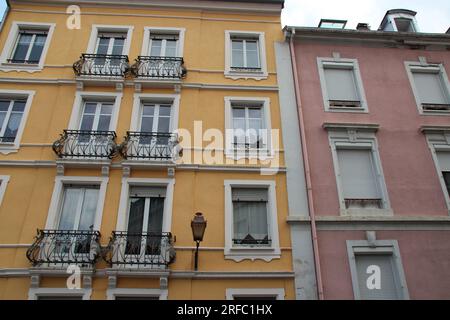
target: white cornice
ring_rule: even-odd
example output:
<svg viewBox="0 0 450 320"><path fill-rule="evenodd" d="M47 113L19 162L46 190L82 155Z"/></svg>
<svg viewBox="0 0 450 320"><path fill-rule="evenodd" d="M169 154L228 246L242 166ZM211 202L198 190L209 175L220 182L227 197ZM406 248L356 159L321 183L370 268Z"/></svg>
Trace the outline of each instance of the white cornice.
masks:
<svg viewBox="0 0 450 320"><path fill-rule="evenodd" d="M186 0L154 0L150 1L146 0L131 0L127 1L121 0L79 0L75 3L81 6L90 7L115 6L122 7L126 6L128 7L143 8L141 7L152 8L188 9L195 10L217 11L226 12L247 12L273 14L281 14L282 6L280 3L251 3L243 1L239 2L225 1ZM61 5L66 6L75 4L72 0L44 0L39 2L40 5ZM23 4L36 5L36 0L9 0L12 7L16 4Z"/></svg>

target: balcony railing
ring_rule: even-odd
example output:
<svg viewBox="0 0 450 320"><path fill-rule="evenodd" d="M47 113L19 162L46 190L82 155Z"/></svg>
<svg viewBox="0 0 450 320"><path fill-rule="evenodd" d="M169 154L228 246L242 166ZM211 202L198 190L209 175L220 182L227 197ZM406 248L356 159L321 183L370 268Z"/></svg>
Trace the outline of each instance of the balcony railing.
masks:
<svg viewBox="0 0 450 320"><path fill-rule="evenodd" d="M168 57L146 56L139 56L135 63L131 68L131 71L135 77L139 78L150 79L181 79L185 77L187 72L184 66L184 62L183 58L179 57Z"/></svg>
<svg viewBox="0 0 450 320"><path fill-rule="evenodd" d="M422 106L424 111L437 112L450 112L450 104L437 104L423 103Z"/></svg>
<svg viewBox="0 0 450 320"><path fill-rule="evenodd" d="M169 264L173 263L175 258L175 251L173 247L172 233L130 233L118 231L113 231L110 241L107 247L104 251L103 256L104 260L112 267L137 268L153 269L167 268Z"/></svg>
<svg viewBox="0 0 450 320"><path fill-rule="evenodd" d="M175 160L176 154L176 146L178 143L178 137L176 134L168 133L142 132L127 132L123 142L119 148L122 155L125 159L136 160L142 159L151 160Z"/></svg>
<svg viewBox="0 0 450 320"><path fill-rule="evenodd" d="M362 209L382 209L383 207L383 200L381 199L345 199L345 204L347 209L355 208Z"/></svg>
<svg viewBox="0 0 450 320"><path fill-rule="evenodd" d="M272 242L267 236L264 238L259 239L255 238L250 235L248 235L244 238L240 239L232 239L234 245L247 245L266 246L270 246Z"/></svg>
<svg viewBox="0 0 450 320"><path fill-rule="evenodd" d="M26 255L29 261L35 266L42 266L40 265L53 266L75 264L80 266L89 267L93 266L100 256L100 245L99 241L100 235L99 231L85 230L39 230L32 245L27 251Z"/></svg>
<svg viewBox="0 0 450 320"><path fill-rule="evenodd" d="M59 139L53 143L53 149L59 158L81 159L86 158L93 158L100 159L104 158L109 159L113 158L117 149L115 141L116 137L116 133L112 131L94 131L72 130L64 130Z"/></svg>
<svg viewBox="0 0 450 320"><path fill-rule="evenodd" d="M78 76L92 76L115 77L124 77L129 69L129 61L128 56L122 55L115 55L93 54L82 54L79 60L73 64L74 73Z"/></svg>

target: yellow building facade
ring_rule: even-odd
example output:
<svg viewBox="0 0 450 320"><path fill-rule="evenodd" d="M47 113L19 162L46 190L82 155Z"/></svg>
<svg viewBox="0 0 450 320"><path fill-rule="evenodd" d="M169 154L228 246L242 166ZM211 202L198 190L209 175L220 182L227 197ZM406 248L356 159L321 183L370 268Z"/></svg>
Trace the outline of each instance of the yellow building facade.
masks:
<svg viewBox="0 0 450 320"><path fill-rule="evenodd" d="M295 298L290 230L287 223L288 207L274 43L283 40L280 24L281 1L129 1L78 1L78 7L64 0L32 1L11 0L0 34L0 140L0 299L43 299L64 298L100 300L126 298L171 299ZM190 222L198 211L207 219L206 231L198 253L198 270L195 270L195 245Z"/></svg>

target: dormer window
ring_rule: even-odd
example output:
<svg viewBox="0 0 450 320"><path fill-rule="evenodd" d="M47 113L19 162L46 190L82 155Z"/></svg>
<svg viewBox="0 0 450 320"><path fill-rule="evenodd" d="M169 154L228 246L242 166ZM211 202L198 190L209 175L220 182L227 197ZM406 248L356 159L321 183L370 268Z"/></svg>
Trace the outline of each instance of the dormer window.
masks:
<svg viewBox="0 0 450 320"><path fill-rule="evenodd" d="M348 21L344 20L325 19L321 19L321 20L318 27L320 28L329 29L344 29Z"/></svg>
<svg viewBox="0 0 450 320"><path fill-rule="evenodd" d="M412 19L404 18L395 18L395 23L399 32L416 32Z"/></svg>

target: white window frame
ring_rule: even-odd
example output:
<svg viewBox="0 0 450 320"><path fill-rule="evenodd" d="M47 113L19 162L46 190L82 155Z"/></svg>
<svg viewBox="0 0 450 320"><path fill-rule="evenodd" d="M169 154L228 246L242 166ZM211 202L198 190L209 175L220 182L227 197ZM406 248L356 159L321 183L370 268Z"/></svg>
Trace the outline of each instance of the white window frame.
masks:
<svg viewBox="0 0 450 320"><path fill-rule="evenodd" d="M88 54L95 54L97 48L98 38L99 33L106 32L118 32L127 34L125 41L122 55L129 55L129 54L134 26L128 25L129 26L123 25L105 25L93 24L92 26L91 33L86 52Z"/></svg>
<svg viewBox="0 0 450 320"><path fill-rule="evenodd" d="M241 79L248 79L261 80L268 78L266 55L265 32L243 31L225 30L225 70L224 74L226 78L229 78L234 80ZM255 72L235 71L232 68L232 60L231 37L234 36L238 36L255 38L258 42L260 63L261 70Z"/></svg>
<svg viewBox="0 0 450 320"><path fill-rule="evenodd" d="M150 38L153 33L159 34L164 33L178 35L179 39L178 38L177 53L177 57L183 57L184 51L185 28L159 27L153 27L147 26L149 27L144 27L144 36L143 43L141 51L141 56L149 56L150 52L149 53L150 45Z"/></svg>
<svg viewBox="0 0 450 320"><path fill-rule="evenodd" d="M322 57L318 57L317 60L319 76L323 100L324 106L326 112L336 112L359 113L369 113L369 110L366 97L362 79L358 61L357 59L330 58ZM339 69L352 70L355 81L356 90L360 101L360 108L348 107L330 107L328 92L326 83L325 68L335 69Z"/></svg>
<svg viewBox="0 0 450 320"><path fill-rule="evenodd" d="M4 90L0 89L0 98L5 99L26 99L26 103L21 122L18 129L14 143L0 143L0 153L4 155L19 151L20 144L32 103L33 99L35 95L35 91L13 90Z"/></svg>
<svg viewBox="0 0 450 320"><path fill-rule="evenodd" d="M69 184L72 185L98 185L100 186L97 205L94 222L94 226L93 230L100 231L107 187L109 179L108 177L98 177L76 176L57 176L55 179L55 184L53 192L46 222L45 229L52 230L57 230L60 218L62 201L63 201L64 191L64 186Z"/></svg>
<svg viewBox="0 0 450 320"><path fill-rule="evenodd" d="M85 101L91 101L96 102L109 101L113 102L113 112L111 116L110 126L109 131L115 131L117 126L119 112L123 93L119 92L114 93L114 92L107 93L105 92L83 92L77 91L75 96L74 103L72 108L72 112L67 129L72 130L78 130L81 122Z"/></svg>
<svg viewBox="0 0 450 320"><path fill-rule="evenodd" d="M3 202L4 194L5 196L6 189L8 185L10 180L10 176L6 175L1 175L0 178L0 207Z"/></svg>
<svg viewBox="0 0 450 320"><path fill-rule="evenodd" d="M143 103L148 103L163 102L171 105L172 110L171 111L170 128L170 132L173 133L178 129L180 97L180 94L149 94L135 93L134 96L133 106L130 127L130 131L138 131L140 126L141 114L141 107Z"/></svg>
<svg viewBox="0 0 450 320"><path fill-rule="evenodd" d="M380 158L378 148L377 140L374 133L362 131L357 133L351 130L329 130L329 142L331 150L334 169L339 200L340 212L340 216L393 216L393 212L391 208L390 202L387 190ZM347 209L345 203L344 190L340 173L339 162L337 152L338 149L359 150L370 150L371 152L378 185L383 205L383 209L353 209L351 208ZM354 132L357 136L356 137L352 136Z"/></svg>
<svg viewBox="0 0 450 320"><path fill-rule="evenodd" d="M275 296L277 300L285 300L285 288L226 288L226 300L234 300L234 296L241 296L262 297L270 297Z"/></svg>
<svg viewBox="0 0 450 320"><path fill-rule="evenodd" d="M108 289L106 293L107 300L116 300L116 297L157 297L161 300L167 300L168 296L168 290L156 289L150 289L130 288L117 288L113 289Z"/></svg>
<svg viewBox="0 0 450 320"><path fill-rule="evenodd" d="M239 262L246 259L249 259L253 261L259 259L268 262L274 259L279 259L281 256L281 252L279 242L278 215L277 214L276 187L276 182L268 180L224 180L225 202L225 246L224 251L225 259L230 259ZM249 188L253 187L258 188L267 188L268 192L267 212L268 214L267 220L268 224L269 237L271 240L271 246L249 247L238 247L234 246L232 241L234 233L233 228L233 212L232 189L241 187L245 187Z"/></svg>
<svg viewBox="0 0 450 320"><path fill-rule="evenodd" d="M0 58L0 70L5 72L12 71L18 71L16 72L25 71L31 73L35 72L40 71L44 68L44 65L47 54L56 25L55 23L37 23L29 22L13 21L11 25L10 31L1 55ZM28 64L8 63L8 59L12 56L15 50L17 43L19 35L19 31L26 29L35 29L39 30L44 29L48 31L46 41L38 64Z"/></svg>
<svg viewBox="0 0 450 320"><path fill-rule="evenodd" d="M73 297L75 296L82 297L82 300L91 300L92 289L85 288L79 289L57 288L30 288L28 294L28 300L37 300L41 297L55 296L68 297Z"/></svg>
<svg viewBox="0 0 450 320"><path fill-rule="evenodd" d="M415 72L430 73L439 74L441 82L445 91L447 91L443 93L447 96L448 103L450 104L450 83L445 68L443 64L434 64L422 63L418 61L405 61L405 66L410 84L411 86L418 110L420 115L445 115L450 116L450 111L437 111L423 110L421 98L415 82L413 73Z"/></svg>
<svg viewBox="0 0 450 320"><path fill-rule="evenodd" d="M164 203L163 221L162 230L163 233L167 232L171 232L172 222L173 198L175 179L138 178L124 178L122 180L122 184L119 205L118 215L115 230L122 231L126 231L129 211L129 197L130 187L136 186L149 187L166 187L166 195Z"/></svg>
<svg viewBox="0 0 450 320"><path fill-rule="evenodd" d="M274 158L274 151L272 137L272 131L270 105L270 98L262 97L228 97L224 97L225 103L225 156L231 159L238 160L247 158L252 159L266 160ZM254 105L260 104L263 110L265 125L265 129L267 133L267 147L263 149L237 150L233 146L234 137L233 132L233 119L232 110L233 104Z"/></svg>
<svg viewBox="0 0 450 320"><path fill-rule="evenodd" d="M359 254L364 255L375 255L379 254L392 255L395 267L394 277L400 285L400 290L399 295L401 295L403 300L409 300L409 294L399 249L398 240L375 240L372 244L365 240L359 240L355 241L351 240L347 240L346 243L351 275L353 291L355 300L361 300L361 295L360 295L358 278L355 255Z"/></svg>
<svg viewBox="0 0 450 320"><path fill-rule="evenodd" d="M450 196L448 192L443 174L439 162L437 155L438 151L445 152L450 152L450 127L445 130L440 131L436 132L425 132L428 144L433 160L444 196L447 205L448 211L449 216L450 214Z"/></svg>

